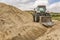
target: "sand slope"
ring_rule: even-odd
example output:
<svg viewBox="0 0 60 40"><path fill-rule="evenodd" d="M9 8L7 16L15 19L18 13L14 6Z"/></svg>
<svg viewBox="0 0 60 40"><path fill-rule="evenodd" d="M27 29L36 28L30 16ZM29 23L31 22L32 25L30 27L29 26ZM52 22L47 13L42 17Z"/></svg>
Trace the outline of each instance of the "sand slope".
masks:
<svg viewBox="0 0 60 40"><path fill-rule="evenodd" d="M47 28L43 26L39 23L37 23L33 22L32 15L30 13L21 11L21 10L15 7L2 3L0 3L0 40L60 40L59 38L60 36L59 37L60 33L59 32L60 28L59 25L60 27L60 22L55 20L54 22L57 24L53 26L54 27L48 28Z"/></svg>

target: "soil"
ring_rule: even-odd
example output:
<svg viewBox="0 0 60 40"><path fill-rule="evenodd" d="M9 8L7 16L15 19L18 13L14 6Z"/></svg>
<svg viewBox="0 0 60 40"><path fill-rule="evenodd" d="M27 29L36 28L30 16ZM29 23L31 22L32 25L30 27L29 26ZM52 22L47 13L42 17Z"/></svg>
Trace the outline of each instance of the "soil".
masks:
<svg viewBox="0 0 60 40"><path fill-rule="evenodd" d="M60 21L54 20L52 21L56 24L52 27L48 27L50 28L45 27L39 23L33 22L33 19L31 14L27 12L22 11L19 9L15 7L2 3L0 3L0 40L60 40Z"/></svg>

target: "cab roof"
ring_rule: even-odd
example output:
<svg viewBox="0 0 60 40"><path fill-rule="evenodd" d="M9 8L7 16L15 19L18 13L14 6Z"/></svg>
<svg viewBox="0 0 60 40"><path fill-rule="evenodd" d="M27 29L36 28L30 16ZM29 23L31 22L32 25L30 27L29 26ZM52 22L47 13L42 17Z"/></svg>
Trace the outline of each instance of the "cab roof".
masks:
<svg viewBox="0 0 60 40"><path fill-rule="evenodd" d="M44 5L39 5L36 7L47 7Z"/></svg>

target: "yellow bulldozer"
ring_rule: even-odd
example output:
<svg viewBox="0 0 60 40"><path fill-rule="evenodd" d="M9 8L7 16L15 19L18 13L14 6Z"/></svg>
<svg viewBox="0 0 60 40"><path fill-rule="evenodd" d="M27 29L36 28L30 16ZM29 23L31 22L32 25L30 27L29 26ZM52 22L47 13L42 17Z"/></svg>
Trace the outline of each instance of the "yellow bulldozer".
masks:
<svg viewBox="0 0 60 40"><path fill-rule="evenodd" d="M47 13L46 10L46 6L44 5L40 5L38 6L34 9L33 20L35 22L39 22L43 25L48 27L52 27L54 24L52 21L50 13Z"/></svg>

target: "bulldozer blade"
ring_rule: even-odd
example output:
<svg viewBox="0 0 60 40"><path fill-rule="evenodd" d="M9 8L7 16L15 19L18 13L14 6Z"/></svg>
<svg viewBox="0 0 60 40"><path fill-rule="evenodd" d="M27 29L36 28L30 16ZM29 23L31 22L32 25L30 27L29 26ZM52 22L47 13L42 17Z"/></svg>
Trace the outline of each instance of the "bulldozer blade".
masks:
<svg viewBox="0 0 60 40"><path fill-rule="evenodd" d="M45 22L41 24L45 26L47 27L51 27L55 24L52 22Z"/></svg>

